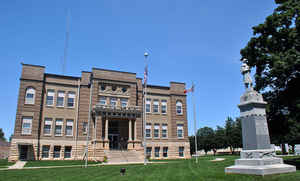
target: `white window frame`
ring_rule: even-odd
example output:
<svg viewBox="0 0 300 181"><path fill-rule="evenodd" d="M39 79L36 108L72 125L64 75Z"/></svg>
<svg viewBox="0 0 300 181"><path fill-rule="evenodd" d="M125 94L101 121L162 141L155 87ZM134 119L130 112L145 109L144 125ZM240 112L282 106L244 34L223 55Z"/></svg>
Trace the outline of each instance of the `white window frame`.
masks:
<svg viewBox="0 0 300 181"><path fill-rule="evenodd" d="M147 98L146 101L146 105L145 109L146 113L151 113L151 99ZM149 111L147 111L147 107L149 104Z"/></svg>
<svg viewBox="0 0 300 181"><path fill-rule="evenodd" d="M121 98L121 107L124 108L128 107L128 98ZM126 106L123 106L123 103L126 103Z"/></svg>
<svg viewBox="0 0 300 181"><path fill-rule="evenodd" d="M66 137L67 136L73 136L74 124L74 119L67 119L66 121L65 132ZM71 132L71 134L69 135L67 129L68 127L72 127Z"/></svg>
<svg viewBox="0 0 300 181"><path fill-rule="evenodd" d="M88 130L88 122L83 122L83 123L82 127L83 125L82 130L83 128L82 132L83 130L83 134L87 134Z"/></svg>
<svg viewBox="0 0 300 181"><path fill-rule="evenodd" d="M44 124L43 131L44 135L51 135L52 131L52 118L45 118L44 120ZM48 134L46 133L45 132L45 127L46 125L50 125L50 130Z"/></svg>
<svg viewBox="0 0 300 181"><path fill-rule="evenodd" d="M168 138L168 125L167 124L163 124L162 127L162 138ZM165 137L163 131L166 130Z"/></svg>
<svg viewBox="0 0 300 181"><path fill-rule="evenodd" d="M101 105L107 105L107 98L104 96L100 96L99 101L100 106ZM103 104L103 103L104 103L105 104Z"/></svg>
<svg viewBox="0 0 300 181"><path fill-rule="evenodd" d="M55 124L54 135L57 136L63 136L63 119L58 118L55 120ZM61 126L61 133L60 134L56 134L56 128L57 130L56 126Z"/></svg>
<svg viewBox="0 0 300 181"><path fill-rule="evenodd" d="M163 114L167 114L167 100L162 100L161 103L161 113ZM164 109L162 108L165 107L165 112L163 112Z"/></svg>
<svg viewBox="0 0 300 181"><path fill-rule="evenodd" d="M185 153L184 155L184 146L180 146L179 148L178 146L178 153L179 157L180 157L184 157ZM183 148L182 152L181 152L180 148ZM182 155L182 156L179 154L182 153Z"/></svg>
<svg viewBox="0 0 300 181"><path fill-rule="evenodd" d="M154 147L154 156L155 158L159 158L160 156L160 147ZM158 152L156 152L157 149L155 148L158 148ZM158 153L158 156L155 154Z"/></svg>
<svg viewBox="0 0 300 181"><path fill-rule="evenodd" d="M61 152L62 146L58 145L54 145L53 150L53 158L56 159L61 158ZM59 147L60 148L59 151L59 157L55 157L55 153L58 153L55 151L55 147Z"/></svg>
<svg viewBox="0 0 300 181"><path fill-rule="evenodd" d="M51 146L49 145L43 145L42 148L42 156L41 154L42 158L49 158L50 156L50 152ZM47 153L47 157L44 157L44 153L46 151L44 149L45 147L49 148L46 153Z"/></svg>
<svg viewBox="0 0 300 181"><path fill-rule="evenodd" d="M145 130L146 134L145 136L147 137L145 138L152 138L152 131L151 127L152 125L148 123L146 125L146 132ZM150 136L147 136L147 130L150 130Z"/></svg>
<svg viewBox="0 0 300 181"><path fill-rule="evenodd" d="M164 158L168 158L168 147L164 147L163 148L163 156ZM165 152L165 148L166 148L166 152ZM166 153L166 157L164 154Z"/></svg>
<svg viewBox="0 0 300 181"><path fill-rule="evenodd" d="M116 97L111 97L110 100L110 106L115 107L117 106L117 103L118 101ZM115 103L115 104L112 103L116 102ZM114 100L114 101L113 102L113 100Z"/></svg>
<svg viewBox="0 0 300 181"><path fill-rule="evenodd" d="M72 158L72 148L73 150L72 146L65 146L64 149L64 158L68 159ZM70 157L66 157L66 153L69 153L65 151L67 150L66 149L67 147L71 148L69 155L70 153Z"/></svg>
<svg viewBox="0 0 300 181"><path fill-rule="evenodd" d="M160 125L158 124L154 124L154 133L153 137L157 139L160 138ZM157 131L158 135L156 137L156 133Z"/></svg>
<svg viewBox="0 0 300 181"><path fill-rule="evenodd" d="M32 125L33 117L22 117L22 135L31 135L32 133ZM26 124L30 124L30 127L29 128L25 128L24 125Z"/></svg>
<svg viewBox="0 0 300 181"><path fill-rule="evenodd" d="M65 101L65 91L58 91L56 101L56 107L64 107ZM59 98L63 98L63 104L62 105L58 105L59 101L58 100Z"/></svg>
<svg viewBox="0 0 300 181"><path fill-rule="evenodd" d="M158 100L154 100L153 103L153 111L151 112L158 114L159 112L159 101ZM156 109L157 107L157 111L155 111Z"/></svg>
<svg viewBox="0 0 300 181"><path fill-rule="evenodd" d="M150 157L152 156L152 147L146 147L146 155ZM148 152L150 149L150 153Z"/></svg>
<svg viewBox="0 0 300 181"><path fill-rule="evenodd" d="M184 125L182 124L177 124L177 138L184 138L184 127L183 129ZM182 136L180 137L178 132L179 132L180 129L182 132Z"/></svg>
<svg viewBox="0 0 300 181"><path fill-rule="evenodd" d="M35 104L36 91L35 90L33 87L29 87L26 89L25 96L25 104ZM32 94L34 96L32 98L28 98L28 96L27 98L28 94Z"/></svg>
<svg viewBox="0 0 300 181"><path fill-rule="evenodd" d="M67 107L70 108L74 108L75 107L76 93L72 91L70 91L69 93L68 91L67 103ZM73 105L74 106L69 106L69 99L73 99L73 103L72 101Z"/></svg>
<svg viewBox="0 0 300 181"><path fill-rule="evenodd" d="M53 89L49 89L48 91L47 89L46 102L46 106L53 106L54 105L55 91ZM52 104L48 104L48 97L52 97Z"/></svg>
<svg viewBox="0 0 300 181"><path fill-rule="evenodd" d="M176 114L178 115L182 115L183 113L183 109L182 102L181 101L177 101L176 104ZM180 113L177 111L180 110ZM177 108L180 107L180 109Z"/></svg>

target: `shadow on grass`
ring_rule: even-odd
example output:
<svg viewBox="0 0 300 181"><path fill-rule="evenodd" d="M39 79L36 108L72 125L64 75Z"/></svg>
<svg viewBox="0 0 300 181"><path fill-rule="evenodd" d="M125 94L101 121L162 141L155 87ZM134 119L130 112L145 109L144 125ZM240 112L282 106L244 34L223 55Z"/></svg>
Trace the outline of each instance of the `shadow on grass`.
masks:
<svg viewBox="0 0 300 181"><path fill-rule="evenodd" d="M296 169L299 170L300 170L300 158L292 158L294 159L290 159L284 160L285 165L286 164L288 164L296 166Z"/></svg>

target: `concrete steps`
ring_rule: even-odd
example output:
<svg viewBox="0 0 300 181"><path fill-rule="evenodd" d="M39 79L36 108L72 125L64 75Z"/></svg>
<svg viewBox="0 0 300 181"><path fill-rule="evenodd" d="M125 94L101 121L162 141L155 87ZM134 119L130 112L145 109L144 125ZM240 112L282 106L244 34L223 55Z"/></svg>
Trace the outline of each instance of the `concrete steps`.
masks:
<svg viewBox="0 0 300 181"><path fill-rule="evenodd" d="M107 150L109 151L105 151L105 155L106 155L108 159L108 163L142 163L144 160L143 154L139 151L133 150L122 150L124 151L118 150Z"/></svg>

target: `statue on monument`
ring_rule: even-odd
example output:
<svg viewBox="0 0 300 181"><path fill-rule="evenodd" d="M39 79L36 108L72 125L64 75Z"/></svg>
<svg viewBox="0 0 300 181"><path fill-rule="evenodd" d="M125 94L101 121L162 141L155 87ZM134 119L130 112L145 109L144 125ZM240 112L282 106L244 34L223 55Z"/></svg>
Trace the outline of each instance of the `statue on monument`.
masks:
<svg viewBox="0 0 300 181"><path fill-rule="evenodd" d="M250 73L251 73L251 71L249 67L245 62L245 59L243 59L243 62L241 68L241 72L243 76L243 81L245 85L247 91L247 89L253 90L251 89L253 89L253 85Z"/></svg>

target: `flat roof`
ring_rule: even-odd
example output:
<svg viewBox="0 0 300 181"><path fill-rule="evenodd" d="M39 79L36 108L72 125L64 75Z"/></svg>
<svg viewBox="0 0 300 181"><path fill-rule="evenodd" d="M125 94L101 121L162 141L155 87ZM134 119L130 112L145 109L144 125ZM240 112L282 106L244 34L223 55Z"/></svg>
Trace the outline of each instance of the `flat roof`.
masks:
<svg viewBox="0 0 300 181"><path fill-rule="evenodd" d="M132 74L136 75L136 73L128 72L122 71L112 70L108 69L96 68L93 67L92 69L103 71L108 71L122 73Z"/></svg>

